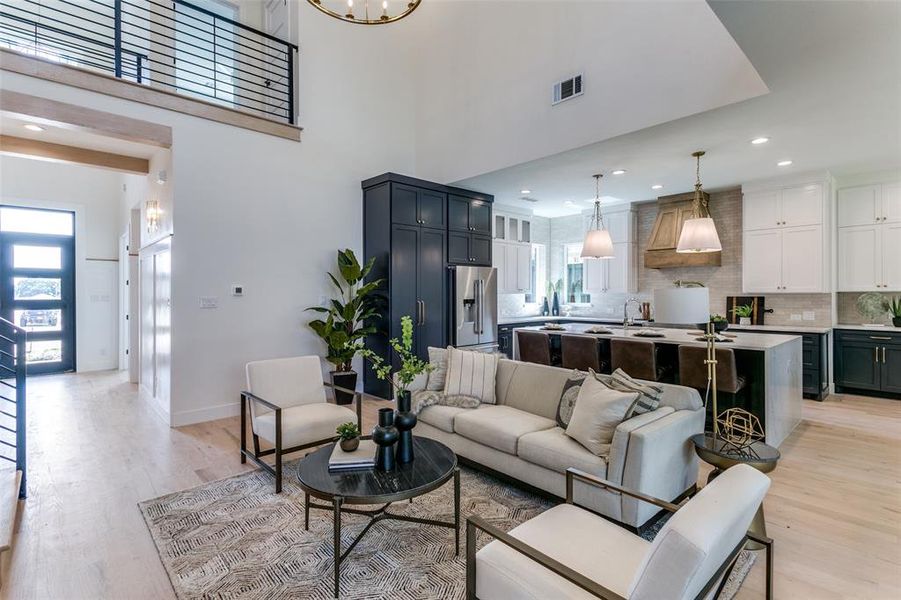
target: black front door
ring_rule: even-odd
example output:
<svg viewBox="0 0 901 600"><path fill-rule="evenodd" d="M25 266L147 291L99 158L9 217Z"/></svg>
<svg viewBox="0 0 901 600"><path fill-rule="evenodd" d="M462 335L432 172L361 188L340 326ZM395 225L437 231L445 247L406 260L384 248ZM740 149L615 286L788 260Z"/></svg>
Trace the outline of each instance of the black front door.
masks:
<svg viewBox="0 0 901 600"><path fill-rule="evenodd" d="M75 367L75 257L74 212L24 208L2 205L0 209L0 316L27 330L26 361L29 375L33 374L72 371Z"/></svg>

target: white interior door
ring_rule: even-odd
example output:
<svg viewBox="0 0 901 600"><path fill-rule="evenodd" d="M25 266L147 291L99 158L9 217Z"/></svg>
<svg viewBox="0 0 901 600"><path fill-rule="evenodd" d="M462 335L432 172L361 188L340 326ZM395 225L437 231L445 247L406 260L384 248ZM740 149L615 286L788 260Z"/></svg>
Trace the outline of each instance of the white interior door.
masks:
<svg viewBox="0 0 901 600"><path fill-rule="evenodd" d="M876 286L882 283L881 263L879 259L881 243L881 226L873 224L838 228L838 291L876 291L881 289Z"/></svg>
<svg viewBox="0 0 901 600"><path fill-rule="evenodd" d="M807 227L786 227L782 233L782 291L792 293L814 293L823 292L823 274L822 253L820 249L822 245L822 227L818 225Z"/></svg>

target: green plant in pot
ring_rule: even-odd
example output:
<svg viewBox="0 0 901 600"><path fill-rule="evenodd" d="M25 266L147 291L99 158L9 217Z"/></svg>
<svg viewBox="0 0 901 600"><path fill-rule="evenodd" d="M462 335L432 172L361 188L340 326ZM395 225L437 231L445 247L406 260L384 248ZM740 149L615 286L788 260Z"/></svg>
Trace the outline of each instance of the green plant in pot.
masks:
<svg viewBox="0 0 901 600"><path fill-rule="evenodd" d="M739 325L751 325L751 318L753 314L753 309L752 305L748 304L748 305L735 306L732 310L733 315L739 319Z"/></svg>
<svg viewBox="0 0 901 600"><path fill-rule="evenodd" d="M901 297L894 297L886 302L886 307L892 319L893 326L897 327L901 327Z"/></svg>
<svg viewBox="0 0 901 600"><path fill-rule="evenodd" d="M723 331L728 328L729 323L727 319L723 316L718 314L711 314L710 317L709 322L713 324L715 332L719 332ZM706 324L700 328L705 331L707 331Z"/></svg>
<svg viewBox="0 0 901 600"><path fill-rule="evenodd" d="M346 452L353 452L358 448L360 439L360 430L355 422L348 422L340 425L336 428L336 432L340 439L339 443L342 450Z"/></svg>
<svg viewBox="0 0 901 600"><path fill-rule="evenodd" d="M326 360L335 366L331 373L332 385L349 390L355 389L358 374L352 370L352 359L363 350L363 341L366 336L376 332L376 328L366 324L368 320L377 315L375 291L382 283L382 279L364 282L373 268L374 258L361 265L351 249L336 252L338 276L328 273L331 282L337 290L338 297L331 299L328 306L315 306L305 310L322 313L325 317L308 322L309 327L326 343ZM335 390L336 403L349 405L353 400L353 393Z"/></svg>

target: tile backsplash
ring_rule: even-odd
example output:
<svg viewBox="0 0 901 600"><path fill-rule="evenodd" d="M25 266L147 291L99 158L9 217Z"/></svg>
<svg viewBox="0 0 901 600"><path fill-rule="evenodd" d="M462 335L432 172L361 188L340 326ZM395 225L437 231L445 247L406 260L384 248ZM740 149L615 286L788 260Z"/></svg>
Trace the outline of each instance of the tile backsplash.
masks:
<svg viewBox="0 0 901 600"><path fill-rule="evenodd" d="M867 317L860 313L857 307L857 302L861 293L841 292L837 294L837 322L844 324L852 324L875 323L890 325L892 322L891 316L886 312L877 318ZM894 297L901 298L901 295L887 292L872 292L879 294L887 301Z"/></svg>

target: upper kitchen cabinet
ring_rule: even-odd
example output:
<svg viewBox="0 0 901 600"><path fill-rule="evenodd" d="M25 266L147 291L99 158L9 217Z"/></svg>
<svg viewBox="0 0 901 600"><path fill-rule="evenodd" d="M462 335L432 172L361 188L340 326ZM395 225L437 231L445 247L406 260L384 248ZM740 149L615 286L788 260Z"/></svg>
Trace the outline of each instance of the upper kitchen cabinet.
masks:
<svg viewBox="0 0 901 600"><path fill-rule="evenodd" d="M633 293L637 292L638 284L637 214L631 205L625 204L603 209L602 214L605 225L610 233L613 243L614 257L609 259L583 259L584 287L586 292L595 293ZM585 215L584 227L586 232L591 225L591 215Z"/></svg>
<svg viewBox="0 0 901 600"><path fill-rule="evenodd" d="M532 239L532 226L531 217L518 214L506 213L494 213L494 221L493 238L496 240L503 240L512 242L531 243Z"/></svg>
<svg viewBox="0 0 901 600"><path fill-rule="evenodd" d="M824 174L816 181L767 182L743 186L742 220L743 228L742 285L744 293L827 293L831 291L829 218L831 178Z"/></svg>
<svg viewBox="0 0 901 600"><path fill-rule="evenodd" d="M844 188L838 191L837 200L838 230L838 290L853 292L876 291L901 291L901 183L890 182Z"/></svg>
<svg viewBox="0 0 901 600"><path fill-rule="evenodd" d="M451 193L448 198L448 229L452 231L464 231L487 236L491 234L492 216L491 204L480 198L465 197Z"/></svg>
<svg viewBox="0 0 901 600"><path fill-rule="evenodd" d="M391 210L392 220L394 224L421 226L439 229L444 229L446 225L445 215L446 211L447 193L398 183L391 183Z"/></svg>

